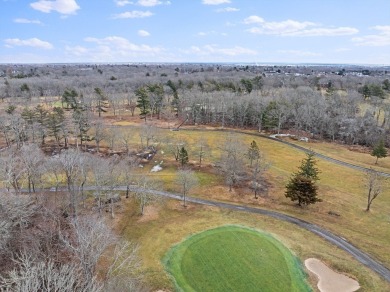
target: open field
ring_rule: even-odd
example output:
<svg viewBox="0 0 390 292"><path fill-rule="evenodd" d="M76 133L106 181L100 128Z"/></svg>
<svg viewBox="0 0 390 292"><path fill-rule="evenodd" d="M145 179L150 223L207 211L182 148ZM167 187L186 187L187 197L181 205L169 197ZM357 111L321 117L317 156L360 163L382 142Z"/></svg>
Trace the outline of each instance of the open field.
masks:
<svg viewBox="0 0 390 292"><path fill-rule="evenodd" d="M360 146L348 146L335 143L323 142L316 141L307 143L288 139L287 141L312 150L318 153L323 154L336 159L353 164L365 167L370 168L370 167L378 171L390 173L390 157L382 158L379 159L377 164L375 164L376 158L370 154L372 150L371 148Z"/></svg>
<svg viewBox="0 0 390 292"><path fill-rule="evenodd" d="M320 170L319 194L323 202L306 208L299 208L284 197L285 186L290 176L297 168L305 153L269 139L235 133L248 147L252 140L256 141L261 151L263 151L271 165L265 175L268 187L268 192L263 194L259 199L255 200L250 190L245 186L237 188L229 192L215 165L220 155L219 145L223 143L227 133L222 131L202 130L182 130L175 132L160 128L157 133L157 138L169 136L178 140L184 141L189 152L190 165L195 171L200 181L199 186L192 191L191 195L205 198L253 205L259 207L277 210L320 225L343 237L384 264L390 267L390 252L386 252L390 241L390 232L387 232L390 220L390 195L387 187L383 192L374 202L370 212L365 212L366 202L366 191L364 180L364 173L322 160L318 160L318 166ZM137 171L136 175L149 175L159 181L162 188L171 191L180 192L180 188L175 182L178 163L174 161L173 155L166 151L164 143L160 143L158 152L153 160ZM349 150L344 146L336 144L323 142L315 143L303 143L299 144L334 158L368 167L373 166L375 158L366 153L361 153ZM197 167L197 144L201 136L212 148L208 151L202 168ZM139 126L118 127L118 131L131 133L132 138L131 145L134 150L140 145ZM163 160L163 170L156 173L150 173L150 168ZM380 170L389 171L387 167L389 157L379 160ZM339 214L340 216L329 215L329 212ZM135 117L129 121L135 121Z"/></svg>
<svg viewBox="0 0 390 292"><path fill-rule="evenodd" d="M387 189L374 201L371 212L365 212L366 202L366 190L364 184L364 176L362 172L337 165L318 159L318 166L320 170L319 193L324 202L305 208L299 208L284 197L285 186L291 174L296 171L300 161L305 156L302 152L280 143L259 137L253 137L241 134L236 134L247 146L254 139L272 165L265 176L269 185L268 192L256 201L249 189L244 187L237 188L230 192L219 175L218 169L212 166L218 161L220 153L218 146L222 144L226 136L226 132L216 131L185 131L171 132L162 128L159 135L172 135L178 139L185 140L189 150L190 161L200 181L200 186L192 191L192 195L210 199L249 204L259 207L277 210L303 219L318 224L343 237L386 265L390 267L390 252L382 252L388 249L388 242L390 242L390 233L387 232L390 220L390 197ZM178 165L171 154L158 152L154 160L139 171L143 175L150 175L160 182L163 188L170 191L180 192L180 188L175 182L175 173ZM198 168L196 163L196 143L200 135L212 146L209 157L205 158L204 167ZM363 154L347 150L341 151L336 150L329 155L342 160L344 155L350 155L350 162L357 160L359 156L368 155L367 159L372 158L369 154ZM151 174L149 171L155 162L164 161L163 165L164 169L160 172ZM331 149L333 144L325 143L313 143L313 145L325 145ZM136 133L137 128L129 127L134 134L136 141L138 138ZM340 216L329 215L329 211L339 214ZM343 147L337 145L333 147Z"/></svg>
<svg viewBox="0 0 390 292"><path fill-rule="evenodd" d="M165 264L168 270L174 277L178 286L185 291L309 291L301 265L282 244L270 236L250 229L237 226L225 226L209 230L193 235L171 249L164 259Z"/></svg>
<svg viewBox="0 0 390 292"><path fill-rule="evenodd" d="M268 139L236 133L237 137L247 145L254 139L272 165L265 175L269 190L256 201L246 184L229 192L220 173L215 165L220 155L219 147L225 140L227 132L198 129L197 130L182 130L175 132L160 128L157 133L157 140L162 137L171 136L177 140L185 140L189 152L190 164L200 181L199 186L192 191L190 195L210 199L239 203L279 211L317 224L343 237L347 240L389 267L390 263L390 251L388 245L390 238L389 226L390 222L390 199L388 188L375 200L369 213L365 212L366 202L366 192L363 173L318 159L318 166L320 170L319 193L324 202L305 208L299 208L284 197L285 186L290 176L297 168L304 155L301 151ZM157 289L163 287L172 288L172 284L165 273L160 261L169 248L192 234L224 224L241 224L271 233L293 251L302 261L308 257L315 257L325 261L331 267L357 278L365 291L390 291L390 287L377 276L342 252L311 234L298 228L261 216L223 211L215 208L191 206L184 211L179 203L167 201L165 205L155 207L152 216L139 217L137 209L130 206L124 206L131 211L118 217L118 232L131 241L137 241L142 245L141 251L148 281ZM158 152L152 161L136 171L135 175L150 175L160 182L161 188L180 193L180 188L175 182L178 163L174 161L172 154L166 151L164 143L160 143ZM323 154L335 158L367 167L374 166L375 158L366 153L360 153L348 150L346 146L321 142L319 143L299 143ZM128 133L132 136L131 149L140 149L139 124L139 117L120 120L117 128L120 133ZM197 144L201 136L207 141L211 149L207 154L203 165L200 169L197 164ZM379 160L378 170L389 172L390 167L389 158ZM151 167L162 161L164 170L157 173L150 173ZM329 215L330 211L341 216ZM100 146L108 147L107 141Z"/></svg>
<svg viewBox="0 0 390 292"><path fill-rule="evenodd" d="M269 233L284 245L303 262L306 258L313 257L320 259L333 269L341 272L358 280L362 287L362 291L386 291L390 289L390 285L373 272L357 262L349 255L320 238L309 232L287 223L264 216L198 205L190 204L188 208L183 208L181 202L168 200L162 205L147 208L146 214L140 218L138 210L131 200L126 202L117 213L116 231L125 238L140 244L140 254L143 260L143 268L146 280L153 289L173 290L174 285L170 277L165 270L162 259L173 246L181 242L186 238L202 231L228 224L242 225ZM317 281L315 277L311 277L310 282L312 287L316 286Z"/></svg>

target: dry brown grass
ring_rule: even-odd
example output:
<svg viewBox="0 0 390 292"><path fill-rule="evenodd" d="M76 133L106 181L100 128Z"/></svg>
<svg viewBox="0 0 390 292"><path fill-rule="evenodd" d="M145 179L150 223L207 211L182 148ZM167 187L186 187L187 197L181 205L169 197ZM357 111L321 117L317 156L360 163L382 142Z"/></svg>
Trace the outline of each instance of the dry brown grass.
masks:
<svg viewBox="0 0 390 292"><path fill-rule="evenodd" d="M293 225L263 216L205 206L190 204L188 208L183 208L180 201L168 201L162 206L158 206L158 218L143 221L139 219L138 211L131 201L125 201L125 207L120 215L122 219L116 227L118 232L126 238L139 242L141 247L140 251L147 283L154 289L172 290L173 287L169 277L164 270L161 260L171 246L183 240L192 234L215 227L228 224L234 224L243 225L267 232L271 234L292 250L294 254L302 260L311 257L319 258L333 268L357 279L365 291L386 291L390 289L389 285L374 273L358 263L349 255L318 237ZM310 282L314 287L317 281L311 277Z"/></svg>
<svg viewBox="0 0 390 292"><path fill-rule="evenodd" d="M268 194L255 201L248 187L236 188L233 192L229 192L217 170L213 165L218 160L220 152L217 146L222 144L227 133L216 131L199 132L195 131L185 131L171 132L161 129L161 135L172 135L179 139L186 140L191 160L194 160L193 167L201 181L201 185L192 191L192 195L209 199L241 203L283 212L320 225L345 238L386 265L390 267L390 233L388 229L390 221L390 196L386 190L374 202L371 213L365 212L366 198L363 173L318 159L318 166L321 171L319 185L319 193L324 202L305 208L299 208L284 197L285 186L291 174L296 171L305 153L282 144L263 138L237 134L242 141L248 145L254 139L272 164L265 176L269 185ZM260 216L199 206L183 209L180 202L169 202L158 213L158 219L139 223L136 213L129 214L121 224L121 230L126 237L135 238L141 242L148 277L156 288L170 287L169 280L162 270L160 259L170 246L193 233L208 228L229 223L242 224L265 230L276 235L302 259L311 256L322 259L330 266L358 278L365 291L382 291L390 289L379 277L368 271L337 248L324 242L312 234L283 222ZM169 153L158 153L153 161L163 161L164 170L153 174L149 172L154 162L139 171L144 175L150 175L161 182L162 188L176 192L180 191L174 181L178 165ZM323 148L313 149L317 151L323 149L325 155L328 148L331 156L341 160L348 155L351 162L360 161L364 166L368 166L360 156L365 154L350 151L337 145L323 143ZM194 152L200 135L207 140L212 147L211 155L205 161L205 167L198 169ZM341 216L328 215L329 210ZM332 147L338 148L332 152Z"/></svg>

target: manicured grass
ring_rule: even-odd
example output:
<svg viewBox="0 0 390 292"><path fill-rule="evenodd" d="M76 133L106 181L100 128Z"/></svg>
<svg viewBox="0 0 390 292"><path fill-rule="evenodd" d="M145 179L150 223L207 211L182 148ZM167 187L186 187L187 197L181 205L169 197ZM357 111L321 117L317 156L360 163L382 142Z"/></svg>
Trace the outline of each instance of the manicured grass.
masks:
<svg viewBox="0 0 390 292"><path fill-rule="evenodd" d="M323 202L304 208L299 208L284 197L285 186L291 174L297 170L304 153L281 143L259 137L240 134L235 134L249 147L251 140L255 141L271 163L271 167L265 174L269 187L267 196L254 201L251 190L237 189L229 192L217 168L212 165L219 160L221 146L228 132L214 131L203 132L183 130L175 132L161 130L159 135L167 135L186 140L191 161L200 181L200 186L192 190L190 195L210 199L240 203L283 212L320 225L341 236L386 265L390 265L390 254L389 249L390 235L388 231L390 208L390 199L388 188L375 200L371 212L365 212L366 202L366 188L364 184L364 173L318 159L318 166L320 170L319 195ZM171 288L160 264L160 259L170 247L191 234L223 224L245 224L246 219L254 216L244 213L232 222L232 212L221 218L215 213L216 209L204 211L200 214L190 207L180 216L176 217L176 211L166 209L165 205L157 221L145 222L140 226L136 221L131 224L127 217L122 223L129 226L125 232L128 239L140 238L145 267L148 271L148 280L154 288ZM291 237L291 225L286 226L285 231L280 230L282 222L278 221L267 228L263 226L248 225L277 235L291 249L303 260L308 256L317 256L339 271L346 272L357 279L367 291L387 291L388 286L382 286L376 277L375 281L370 271L370 277L366 277L368 271L360 264L343 260L335 253L340 251L333 246L327 245L323 246L319 255L318 241L315 244L315 236L300 229L295 230L294 236L299 237L299 243L285 236ZM313 150L326 154L334 158L360 164L367 167L373 166L374 158L368 154L353 152L340 145L329 143L301 143L305 146L312 146ZM163 189L180 192L179 186L174 182L177 164L167 151L163 154L159 151L155 161L164 160L163 171L153 174L149 172L151 165L136 171L154 177L160 182ZM204 162L204 168L197 168L196 146L200 136L208 142L212 149ZM132 130L134 137L134 145L139 144L138 127L127 127L122 130ZM388 157L379 161L379 166L385 166ZM329 211L335 212L341 216L329 215ZM181 208L181 202L176 202L176 208ZM165 150L164 145L160 143L160 149Z"/></svg>
<svg viewBox="0 0 390 292"><path fill-rule="evenodd" d="M165 263L169 272L173 275L178 286L185 291L307 291L311 290L305 280L305 276L297 259L279 242L269 235L251 229L234 226L224 226L214 229L208 230L192 236L172 249L165 258Z"/></svg>

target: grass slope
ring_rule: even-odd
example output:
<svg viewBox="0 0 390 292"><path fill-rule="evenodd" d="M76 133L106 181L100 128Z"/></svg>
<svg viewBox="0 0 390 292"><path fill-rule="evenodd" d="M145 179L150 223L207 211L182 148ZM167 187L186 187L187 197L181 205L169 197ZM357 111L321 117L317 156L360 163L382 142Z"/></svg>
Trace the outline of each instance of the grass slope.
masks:
<svg viewBox="0 0 390 292"><path fill-rule="evenodd" d="M311 291L305 280L305 276L297 259L282 244L272 237L254 230L231 225L209 230L192 236L180 244L171 249L164 259L168 271L174 276L177 286L184 291Z"/></svg>

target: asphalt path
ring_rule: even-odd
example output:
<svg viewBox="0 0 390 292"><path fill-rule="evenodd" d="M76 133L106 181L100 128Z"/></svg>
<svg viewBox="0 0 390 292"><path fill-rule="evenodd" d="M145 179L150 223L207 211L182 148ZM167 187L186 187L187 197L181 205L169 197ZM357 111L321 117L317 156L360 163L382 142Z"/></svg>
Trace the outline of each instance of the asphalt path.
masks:
<svg viewBox="0 0 390 292"><path fill-rule="evenodd" d="M282 139L272 137L258 133L250 132L234 129L206 129L188 128L182 127L184 128L180 128L180 131L187 131L210 132L214 131L217 132L233 132L242 134L252 136L268 139L273 141L287 145L298 150L302 151L306 153L313 153L317 157L326 161L346 167L357 170L365 172L373 170L370 168L364 167L333 158L319 153L312 150L296 144L286 141ZM390 177L390 173L383 172L377 171L378 174L385 177ZM125 127L135 127L133 126L121 126L111 125L110 127L116 128ZM166 127L161 129L167 129Z"/></svg>
<svg viewBox="0 0 390 292"><path fill-rule="evenodd" d="M227 203L196 198L192 197L186 197L188 202L238 211L263 215L267 216L296 225L317 235L334 245L340 248L348 253L361 263L383 277L386 281L390 283L390 270L385 266L368 255L344 239L317 225L279 212L257 208L250 207L243 205L238 205ZM257 133L250 133L238 130L227 130L239 133L269 139L289 146L304 152L307 153L311 152L317 157L336 164L362 171L368 171L370 169L335 159L310 150L304 147L276 138L271 137ZM163 191L155 190L144 190L154 194L172 199L179 200L183 199L181 195ZM226 130L188 129L184 128L180 131L228 131ZM126 190L126 186L121 186L112 190L122 191ZM95 187L85 187L84 190L89 191L93 191ZM390 173L378 172L380 174L387 177L390 177ZM133 186L129 189L134 191L135 187ZM66 190L61 188L61 190Z"/></svg>
<svg viewBox="0 0 390 292"><path fill-rule="evenodd" d="M207 200L193 197L187 197L186 200L190 202L203 205L212 206L224 209L229 209L234 211L238 211L263 215L267 216L296 225L317 235L334 245L345 251L354 257L355 259L381 276L388 282L390 283L390 270L385 266L371 257L367 254L356 247L345 239L332 233L329 231L317 225L286 214L274 211L251 207L243 205L238 205L216 201ZM182 195L158 190L144 190L147 192L160 196L172 199L179 200L183 199ZM115 191L127 191L125 186L115 187ZM93 191L95 187L85 187L84 190ZM130 191L136 190L136 187L130 185Z"/></svg>
<svg viewBox="0 0 390 292"><path fill-rule="evenodd" d="M290 142L278 138L274 138L269 136L258 133L252 133L239 130L231 129L227 130L223 129L216 129L218 130L210 129L211 130L205 129L193 129L183 128L182 131L215 131L232 132L268 139L280 143L287 145L298 150L302 151L306 153L313 153L317 157L324 160L328 161L332 163L347 167L353 169L365 172L372 170L372 169L353 164L336 159L319 153L312 150ZM386 177L390 177L390 173L378 171L376 172L381 175Z"/></svg>
<svg viewBox="0 0 390 292"><path fill-rule="evenodd" d="M187 197L187 201L199 204L245 212L259 214L263 215L294 224L311 232L319 236L352 255L357 260L364 265L377 273L390 283L390 270L385 266L368 255L344 239L317 225L279 212L251 207L201 199L191 197ZM365 172L371 170L371 169L349 163L323 155L301 146L276 138L271 137L257 133L253 133L232 129L227 130L223 129L212 130L204 129L195 129L183 128L179 131L197 131L201 132L208 131L236 132L237 133L269 139L289 146L306 153L312 153L317 157L330 162L353 169ZM171 193L162 191L150 190L152 193L173 199L181 200L182 199L181 195ZM390 177L390 173L378 172L381 176ZM118 190L126 190L123 188L118 188Z"/></svg>

